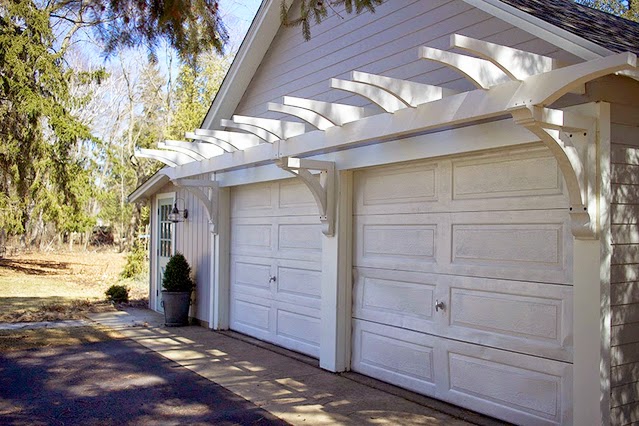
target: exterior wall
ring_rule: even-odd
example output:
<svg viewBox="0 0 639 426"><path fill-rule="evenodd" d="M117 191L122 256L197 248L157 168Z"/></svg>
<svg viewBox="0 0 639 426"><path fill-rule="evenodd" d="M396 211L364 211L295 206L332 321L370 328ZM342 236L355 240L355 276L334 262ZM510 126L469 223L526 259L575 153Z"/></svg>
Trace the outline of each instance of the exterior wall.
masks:
<svg viewBox="0 0 639 426"><path fill-rule="evenodd" d="M211 257L211 234L209 230L208 218L205 207L189 192L183 188L178 188L171 184L167 184L157 193L176 192L176 199L183 199L185 204L178 200L178 206L180 210L185 206L188 211L188 219L175 225L175 245L174 250L183 253L189 262L195 275L196 283L194 302L191 315L200 321L207 322L209 317L210 301L210 289L211 281L210 277ZM152 241L152 259L155 259L157 252L155 246L156 242ZM153 211L152 226L157 226L157 211ZM193 176L194 179L208 179L207 175ZM151 268L155 267L156 261L151 261Z"/></svg>
<svg viewBox="0 0 639 426"><path fill-rule="evenodd" d="M321 24L312 28L312 39L308 42L303 41L300 27L280 29L237 109L236 114L279 119L294 120L289 116L267 111L268 102L281 102L282 96L294 96L324 101L366 106L366 100L343 91L330 89L329 78L348 79L351 71L355 70L461 90L475 89L461 75L439 64L418 58L418 48L423 45L449 50L450 33L458 33L471 37L554 57L569 64L578 61L575 57L460 0L412 0L408 1L388 1L377 8L375 13L349 14L333 15Z"/></svg>
<svg viewBox="0 0 639 426"><path fill-rule="evenodd" d="M612 191L613 196L611 209L612 227L611 308L612 321L611 338L611 403L612 423L620 425L639 421L639 228L639 102L634 106L613 104L611 108L612 164Z"/></svg>
<svg viewBox="0 0 639 426"><path fill-rule="evenodd" d="M610 302L611 308L611 425L622 425L639 422L639 160L639 82L619 77L608 77L589 84L588 95L593 99L609 102L611 106L611 172L612 200L610 214L612 245Z"/></svg>

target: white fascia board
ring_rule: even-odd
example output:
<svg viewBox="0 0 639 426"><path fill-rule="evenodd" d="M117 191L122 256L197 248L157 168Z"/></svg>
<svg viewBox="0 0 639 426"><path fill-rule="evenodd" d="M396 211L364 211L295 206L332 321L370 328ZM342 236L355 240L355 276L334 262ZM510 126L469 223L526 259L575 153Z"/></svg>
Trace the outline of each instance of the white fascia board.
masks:
<svg viewBox="0 0 639 426"><path fill-rule="evenodd" d="M338 170L348 170L423 159L429 159L461 154L534 144L541 145L537 136L521 126L515 124L511 118L457 128L443 130L438 132L408 137L378 144L362 146L351 149L319 154L305 159L334 162ZM289 174L272 163L264 165L236 170L216 173L216 180L221 187L225 187L290 178Z"/></svg>
<svg viewBox="0 0 639 426"><path fill-rule="evenodd" d="M514 7L504 3L499 0L463 0L464 2L517 27L585 60L590 60L610 55L615 53L599 45L553 25L543 20L526 13Z"/></svg>
<svg viewBox="0 0 639 426"><path fill-rule="evenodd" d="M151 196L167 183L169 182L169 177L165 173L166 168L159 171L154 175L142 184L135 189L132 193L128 195L127 199L129 203L133 203Z"/></svg>
<svg viewBox="0 0 639 426"><path fill-rule="evenodd" d="M264 0L261 5L218 91L200 127L204 129L222 129L220 120L232 116L263 58L271 44L281 25L280 16L280 0ZM289 8L292 1L287 1Z"/></svg>

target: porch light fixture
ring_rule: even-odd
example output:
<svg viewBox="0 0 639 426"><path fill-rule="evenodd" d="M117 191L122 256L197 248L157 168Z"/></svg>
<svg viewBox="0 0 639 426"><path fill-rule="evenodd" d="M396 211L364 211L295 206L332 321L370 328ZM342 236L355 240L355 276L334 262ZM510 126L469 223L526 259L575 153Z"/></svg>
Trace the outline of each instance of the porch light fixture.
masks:
<svg viewBox="0 0 639 426"><path fill-rule="evenodd" d="M173 222L174 223L182 222L186 219L188 218L188 211L185 207L183 210L179 210L177 206L177 201L181 199L184 204L184 200L180 198L179 198L175 201L173 209L171 211L168 216L169 221Z"/></svg>

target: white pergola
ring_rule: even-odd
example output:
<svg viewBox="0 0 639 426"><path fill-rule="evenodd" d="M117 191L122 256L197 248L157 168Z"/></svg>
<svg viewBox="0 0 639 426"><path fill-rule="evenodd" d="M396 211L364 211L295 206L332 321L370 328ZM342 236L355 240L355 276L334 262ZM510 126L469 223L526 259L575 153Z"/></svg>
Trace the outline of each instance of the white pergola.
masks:
<svg viewBox="0 0 639 426"><path fill-rule="evenodd" d="M588 169L594 170L587 147L596 129L596 121L589 117L547 107L565 94L580 89L587 82L609 74L636 70L636 54L623 53L561 68L552 58L455 34L451 36L450 47L467 51L474 56L426 47L419 48L419 58L441 63L463 74L477 89L469 92L459 93L446 88L354 71L350 80L331 79L331 87L361 96L383 109L384 113L376 115L373 109L285 96L281 104L269 103L268 110L296 117L317 130L308 132L304 123L234 115L231 120L221 120L221 125L228 131L199 129L184 134L192 142L168 140L157 145L159 149L138 149L134 155L159 160L173 169L166 173L172 181L200 173L216 172L272 162L301 178L316 198L325 234L332 235L334 212L322 199L333 199L320 192L332 191L331 185L318 185L303 171L313 170L334 173L334 166L313 161L312 168L295 158L309 157L319 151L335 150L372 141L383 141L445 127L465 125L510 114L516 123L532 132L547 146L556 158L568 188L573 235L581 240L597 238L596 207L589 199Z"/></svg>
<svg viewBox="0 0 639 426"><path fill-rule="evenodd" d="M219 122L227 131L198 129L185 135L193 142L166 141L156 150L138 150L135 155L159 160L170 167L162 171L165 178L192 191L206 205L215 238L213 249L217 256L229 256L218 251L228 236L218 235L218 206L229 202L218 200L217 182L188 179L199 174L216 173L274 164L300 178L314 195L324 232L322 268L322 303L333 307L321 319L328 328L322 339L320 359L322 367L341 372L347 364L348 342L339 326L345 322L348 308L343 306L341 290L334 283L341 271L338 252L343 236L333 237L336 229L336 163L320 158L327 153L343 152L347 149L373 145L386 146L385 154L395 146L392 141L413 141L412 136L439 133L444 134L448 130L512 119L511 126L498 134L504 139L518 130L527 133L527 141L541 140L556 159L567 186L572 233L574 237L574 306L573 411L575 424L588 424L605 413L608 399L610 313L604 283L609 281L610 254L602 254L603 241L610 237L600 222L604 195L597 179L609 169L609 158L602 158L597 145L602 123L597 117L571 108L552 108L553 103L570 92L583 93L585 83L607 75L618 73L638 78L636 54L620 53L561 68L553 58L452 34L449 47L464 50L463 54L426 47L419 48L419 58L441 63L464 75L477 89L460 93L445 88L354 71L350 80L331 79L331 87L358 95L379 106L384 112L379 113L371 109L286 96L281 104L269 103L269 110L295 117L314 128L298 122L239 116ZM220 259L212 269L213 282L211 296L214 301L210 323L215 328L224 328L225 292L224 262ZM463 149L472 150L473 137L468 137ZM413 151L424 155L423 146L410 146Z"/></svg>

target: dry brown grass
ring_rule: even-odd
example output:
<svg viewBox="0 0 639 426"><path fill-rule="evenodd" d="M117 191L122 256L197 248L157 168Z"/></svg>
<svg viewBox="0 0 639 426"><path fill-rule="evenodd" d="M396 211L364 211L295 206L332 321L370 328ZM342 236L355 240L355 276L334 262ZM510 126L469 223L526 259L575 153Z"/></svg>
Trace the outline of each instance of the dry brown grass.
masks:
<svg viewBox="0 0 639 426"><path fill-rule="evenodd" d="M121 281L118 277L126 262L125 254L106 252L80 252L78 253L30 253L0 259L0 322L23 322L46 321L83 318L88 312L100 312L114 308L105 301L105 292L113 283L123 284L129 287L131 303L146 306L148 295L148 283L145 279Z"/></svg>
<svg viewBox="0 0 639 426"><path fill-rule="evenodd" d="M107 328L99 326L85 326L83 327L53 328L41 329L15 330L0 330L0 352L14 351L37 348L44 348L58 346L68 346L89 343L95 343L113 339L119 339L123 338L120 334Z"/></svg>

